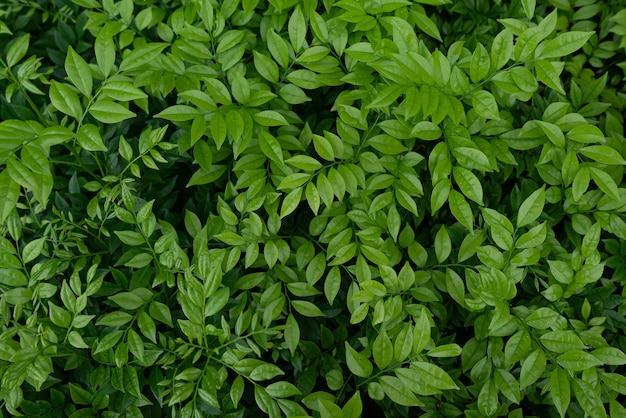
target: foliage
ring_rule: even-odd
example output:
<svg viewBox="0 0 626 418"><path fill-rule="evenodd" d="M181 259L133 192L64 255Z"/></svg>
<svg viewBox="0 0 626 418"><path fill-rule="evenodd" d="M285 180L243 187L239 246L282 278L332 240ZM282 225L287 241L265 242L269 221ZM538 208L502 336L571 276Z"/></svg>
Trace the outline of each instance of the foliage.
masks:
<svg viewBox="0 0 626 418"><path fill-rule="evenodd" d="M0 0L0 414L51 417L259 416L356 417L360 416L485 417L624 417L626 346L626 190L623 179L626 147L624 138L626 2L622 0L522 0L518 1L372 0Z"/></svg>

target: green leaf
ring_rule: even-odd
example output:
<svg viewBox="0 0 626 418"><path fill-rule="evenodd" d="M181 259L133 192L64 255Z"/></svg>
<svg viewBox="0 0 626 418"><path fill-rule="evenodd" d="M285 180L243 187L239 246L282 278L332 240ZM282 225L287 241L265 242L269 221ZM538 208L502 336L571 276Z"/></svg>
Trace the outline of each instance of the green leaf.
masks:
<svg viewBox="0 0 626 418"><path fill-rule="evenodd" d="M399 378L392 376L381 376L379 381L385 393L391 400L393 402L399 405L408 406L423 406L424 404L416 398L414 394L409 390L407 389Z"/></svg>
<svg viewBox="0 0 626 418"><path fill-rule="evenodd" d="M567 372L557 367L552 373L550 377L550 394L557 410L562 418L564 418L569 405L571 396L569 380Z"/></svg>
<svg viewBox="0 0 626 418"><path fill-rule="evenodd" d="M4 224L4 223L11 213L16 207L17 202L20 195L20 185L12 179L8 170L0 171L0 224Z"/></svg>
<svg viewBox="0 0 626 418"><path fill-rule="evenodd" d="M551 331L544 334L540 337L541 343L549 350L558 353L564 353L573 350L580 350L585 348L585 345L575 332L571 330L561 330L557 331Z"/></svg>
<svg viewBox="0 0 626 418"><path fill-rule="evenodd" d="M591 176L596 184L602 191L613 199L619 201L621 200L620 194L617 185L613 179L606 171L593 167L589 167Z"/></svg>
<svg viewBox="0 0 626 418"><path fill-rule="evenodd" d="M478 90L471 95L472 106L478 115L487 119L499 119L499 113L498 106L493 95L489 92L484 90Z"/></svg>
<svg viewBox="0 0 626 418"><path fill-rule="evenodd" d="M113 35L112 26L109 24L105 24L100 30L95 40L94 47L96 59L98 66L106 78L111 74L111 73L115 64L116 52L115 44L113 40Z"/></svg>
<svg viewBox="0 0 626 418"><path fill-rule="evenodd" d="M302 394L302 393L297 387L290 383L285 381L280 381L272 383L265 388L269 395L275 398L285 398L294 396Z"/></svg>
<svg viewBox="0 0 626 418"><path fill-rule="evenodd" d="M385 331L380 332L374 341L372 350L374 361L379 369L383 370L390 364L393 358L393 346L390 339Z"/></svg>
<svg viewBox="0 0 626 418"><path fill-rule="evenodd" d="M285 117L279 113L275 111L269 110L265 110L257 113L253 116L255 122L262 126L280 126L289 124Z"/></svg>
<svg viewBox="0 0 626 418"><path fill-rule="evenodd" d="M241 375L237 375L231 386L229 393L231 399L235 408L237 407L241 399L244 392L245 383Z"/></svg>
<svg viewBox="0 0 626 418"><path fill-rule="evenodd" d="M442 132L440 128L432 122L428 121L423 121L416 123L411 132L411 136L424 140L430 141L431 140L435 140L441 137Z"/></svg>
<svg viewBox="0 0 626 418"><path fill-rule="evenodd" d="M267 45L270 52L275 61L283 68L287 68L289 61L289 50L287 42L279 35L274 32L274 30L270 30L267 35Z"/></svg>
<svg viewBox="0 0 626 418"><path fill-rule="evenodd" d="M287 316L284 333L285 338L285 342L292 356L299 344L300 338L300 331L299 326L293 315L291 313Z"/></svg>
<svg viewBox="0 0 626 418"><path fill-rule="evenodd" d="M547 235L547 226L546 222L544 222L532 228L527 232L520 236L515 243L515 248L533 248L537 247L545 242Z"/></svg>
<svg viewBox="0 0 626 418"><path fill-rule="evenodd" d="M556 359L559 365L565 369L574 372L582 371L590 368L599 366L603 364L602 361L591 354L581 350L571 350L559 355Z"/></svg>
<svg viewBox="0 0 626 418"><path fill-rule="evenodd" d="M491 54L491 65L496 71L508 63L514 51L513 38L513 32L509 29L505 29L496 35L492 43Z"/></svg>
<svg viewBox="0 0 626 418"><path fill-rule="evenodd" d="M149 96L141 90L134 86L132 83L123 81L108 81L103 85L102 89L102 93L115 100L120 101L127 101L143 99Z"/></svg>
<svg viewBox="0 0 626 418"><path fill-rule="evenodd" d="M153 117L165 119L172 121L186 121L194 119L195 117L199 115L199 111L195 108L190 106L184 105L174 105L164 109Z"/></svg>
<svg viewBox="0 0 626 418"><path fill-rule="evenodd" d="M120 65L120 71L132 71L143 67L147 64L153 63L167 46L167 43L149 43L132 50L129 54L124 56ZM98 62L100 66L100 61L98 61Z"/></svg>
<svg viewBox="0 0 626 418"><path fill-rule="evenodd" d="M368 142L372 147L384 154L389 155L395 155L407 151L407 147L398 140L389 135L385 134L379 134L369 139Z"/></svg>
<svg viewBox="0 0 626 418"><path fill-rule="evenodd" d="M452 246L449 234L445 225L442 225L436 234L434 243L435 247L435 252L437 259L439 263L443 263L447 259L451 252Z"/></svg>
<svg viewBox="0 0 626 418"><path fill-rule="evenodd" d="M344 418L360 418L362 414L363 410L363 406L359 390L356 390L354 394L346 403L342 409L343 414Z"/></svg>
<svg viewBox="0 0 626 418"><path fill-rule="evenodd" d="M107 99L103 99L95 102L89 109L91 115L100 122L108 124L115 124L136 116L136 114L120 104Z"/></svg>
<svg viewBox="0 0 626 418"><path fill-rule="evenodd" d="M459 388L448 374L440 367L428 362L418 361L411 362L411 368L417 371L424 382L433 387L442 390L458 390Z"/></svg>
<svg viewBox="0 0 626 418"><path fill-rule="evenodd" d="M365 356L353 349L347 341L344 342L345 347L346 359L346 363L350 371L357 376L365 378L370 377L373 371L373 366L371 362Z"/></svg>
<svg viewBox="0 0 626 418"><path fill-rule="evenodd" d="M341 275L340 270L338 266L333 266L330 270L324 281L324 293L330 305L332 305L341 287Z"/></svg>
<svg viewBox="0 0 626 418"><path fill-rule="evenodd" d="M307 25L303 14L299 6L297 6L292 13L288 23L288 33L291 45L296 52L300 52L302 49L306 38L307 30Z"/></svg>
<svg viewBox="0 0 626 418"><path fill-rule="evenodd" d="M273 364L265 363L258 366L251 372L249 376L251 380L257 381L261 381L273 379L274 377L285 374L279 367Z"/></svg>
<svg viewBox="0 0 626 418"><path fill-rule="evenodd" d="M591 354L600 360L603 364L608 365L622 365L626 364L626 354L621 350L617 348L613 347L602 347L592 351Z"/></svg>
<svg viewBox="0 0 626 418"><path fill-rule="evenodd" d="M474 217L473 213L469 204L461 194L454 190L452 190L448 198L449 207L454 217L464 226L471 232L473 232L474 222Z"/></svg>
<svg viewBox="0 0 626 418"><path fill-rule="evenodd" d="M494 415L497 409L498 405L498 392L494 380L488 379L482 386L478 396L477 402L480 413L485 417L489 417Z"/></svg>
<svg viewBox="0 0 626 418"><path fill-rule="evenodd" d="M124 309L133 310L137 309L145 304L145 302L143 299L131 292L121 292L111 296L110 295L108 299L112 301Z"/></svg>
<svg viewBox="0 0 626 418"><path fill-rule="evenodd" d="M303 188L299 187L290 192L284 199L281 208L280 213L280 217L283 218L288 215L295 211L299 204L302 196Z"/></svg>
<svg viewBox="0 0 626 418"><path fill-rule="evenodd" d="M314 304L310 302L301 300L292 300L291 305L296 311L302 315L309 317L325 317L326 315Z"/></svg>
<svg viewBox="0 0 626 418"><path fill-rule="evenodd" d="M274 60L267 56L255 50L253 51L254 61L254 65L258 73L264 78L272 83L277 83L279 78L279 71L278 66Z"/></svg>
<svg viewBox="0 0 626 418"><path fill-rule="evenodd" d="M454 179L464 195L480 205L483 205L483 191L480 180L469 170L463 167L455 166L452 171Z"/></svg>
<svg viewBox="0 0 626 418"><path fill-rule="evenodd" d="M555 38L547 42L537 58L556 58L566 56L571 54L585 45L589 39L595 32L568 31L559 35Z"/></svg>
<svg viewBox="0 0 626 418"><path fill-rule="evenodd" d="M25 245L22 251L22 260L24 264L28 263L36 259L42 252L45 243L46 243L47 239L46 237L42 237L31 241Z"/></svg>
<svg viewBox="0 0 626 418"><path fill-rule="evenodd" d="M75 91L66 84L59 83L52 79L50 86L50 92L49 90L50 99L55 108L64 113L76 119L80 119L83 113L83 109L79 98Z"/></svg>
<svg viewBox="0 0 626 418"><path fill-rule="evenodd" d="M259 144L262 152L271 160L277 163L283 163L283 152L280 144L276 138L269 133L265 131L261 131L259 138Z"/></svg>
<svg viewBox="0 0 626 418"><path fill-rule="evenodd" d="M496 369L494 375L494 381L498 390L508 399L512 402L519 404L521 400L521 396L518 383L514 376L509 372L503 369Z"/></svg>
<svg viewBox="0 0 626 418"><path fill-rule="evenodd" d="M534 192L522 202L518 211L517 220L517 228L527 225L537 219L542 213L545 202L545 186L543 186Z"/></svg>
<svg viewBox="0 0 626 418"><path fill-rule="evenodd" d="M626 161L618 151L611 147L604 145L592 145L581 148L578 152L591 159L600 163L608 165L625 165Z"/></svg>
<svg viewBox="0 0 626 418"><path fill-rule="evenodd" d="M77 133L77 139L82 148L88 151L107 151L107 148L104 143L100 134L98 127L92 124L85 124L80 127Z"/></svg>
<svg viewBox="0 0 626 418"><path fill-rule="evenodd" d="M14 42L12 44L7 53L6 58L6 63L8 67L11 67L18 63L26 54L28 50L30 38L30 34L28 33L19 38Z"/></svg>
<svg viewBox="0 0 626 418"><path fill-rule="evenodd" d="M522 390L531 385L539 379L543 373L546 367L546 356L542 349L537 349L527 356L522 363L519 381L521 391Z"/></svg>
<svg viewBox="0 0 626 418"><path fill-rule="evenodd" d="M590 384L580 379L573 379L573 386L575 397L582 408L590 417L597 418L606 418L606 411L600 396Z"/></svg>
<svg viewBox="0 0 626 418"><path fill-rule="evenodd" d="M532 20L534 16L535 10L536 0L522 0L522 6L525 14L528 20Z"/></svg>
<svg viewBox="0 0 626 418"><path fill-rule="evenodd" d="M535 73L538 81L542 82L545 85L561 94L565 95L560 76L564 65L560 62L553 62L545 60L536 60L534 64Z"/></svg>
<svg viewBox="0 0 626 418"><path fill-rule="evenodd" d="M86 61L78 54L74 50L70 45L69 47L65 62L65 69L69 79L76 88L85 96L90 97L92 89L93 81L90 68Z"/></svg>
<svg viewBox="0 0 626 418"><path fill-rule="evenodd" d="M472 56L470 63L470 77L473 83L477 83L488 75L490 68L490 59L489 54L485 48L482 44L478 43L478 44Z"/></svg>

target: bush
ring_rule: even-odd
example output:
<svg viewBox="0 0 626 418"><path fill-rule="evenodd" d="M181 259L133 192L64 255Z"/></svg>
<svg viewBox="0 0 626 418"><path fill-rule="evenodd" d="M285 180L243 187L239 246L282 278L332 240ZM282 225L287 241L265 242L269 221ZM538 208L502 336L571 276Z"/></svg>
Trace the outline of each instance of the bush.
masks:
<svg viewBox="0 0 626 418"><path fill-rule="evenodd" d="M100 417L306 416L539 417L626 417L626 347L626 190L623 179L626 147L624 139L626 0L546 0L536 1L354 0L3 0L0 15L0 296L0 415Z"/></svg>

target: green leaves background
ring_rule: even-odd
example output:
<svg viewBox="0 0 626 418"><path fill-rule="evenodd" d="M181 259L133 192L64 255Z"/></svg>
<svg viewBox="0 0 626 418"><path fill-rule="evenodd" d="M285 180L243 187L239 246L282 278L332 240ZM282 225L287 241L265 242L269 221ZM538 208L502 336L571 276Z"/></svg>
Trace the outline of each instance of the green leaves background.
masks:
<svg viewBox="0 0 626 418"><path fill-rule="evenodd" d="M37 3L14 2L0 12L0 83L0 414L35 416L283 416L356 417L370 413L382 416L625 416L624 294L626 246L623 108L624 2L544 1L505 2L252 0L230 1L56 0Z"/></svg>

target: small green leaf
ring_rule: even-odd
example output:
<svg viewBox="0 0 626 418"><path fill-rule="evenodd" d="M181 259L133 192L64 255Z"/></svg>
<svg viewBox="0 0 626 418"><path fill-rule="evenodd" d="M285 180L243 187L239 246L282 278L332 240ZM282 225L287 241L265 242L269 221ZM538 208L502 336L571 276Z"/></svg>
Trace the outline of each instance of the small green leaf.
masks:
<svg viewBox="0 0 626 418"><path fill-rule="evenodd" d="M88 151L107 151L107 148L104 143L100 134L98 127L92 124L85 124L80 127L77 133L77 139L82 148Z"/></svg>
<svg viewBox="0 0 626 418"><path fill-rule="evenodd" d="M296 6L296 7L292 13L288 23L288 33L290 42L293 48L296 52L300 52L302 49L306 38L307 30L307 26L304 15L301 10L300 6Z"/></svg>
<svg viewBox="0 0 626 418"><path fill-rule="evenodd" d="M373 371L373 366L371 362L362 354L353 349L349 343L345 341L346 362L348 367L351 372L357 376L365 378L370 377Z"/></svg>
<svg viewBox="0 0 626 418"><path fill-rule="evenodd" d="M569 380L567 372L557 367L552 373L550 377L550 393L553 401L561 418L564 418L570 402L571 397Z"/></svg>
<svg viewBox="0 0 626 418"><path fill-rule="evenodd" d="M65 69L69 79L76 88L85 96L91 96L93 81L90 68L86 61L78 54L74 50L71 45L69 46L65 62Z"/></svg>
<svg viewBox="0 0 626 418"><path fill-rule="evenodd" d="M50 99L55 108L64 113L76 119L80 119L82 115L83 109L79 98L75 91L66 84L59 83L52 79L50 86Z"/></svg>
<svg viewBox="0 0 626 418"><path fill-rule="evenodd" d="M253 117L255 122L262 126L280 126L289 124L285 117L279 113L275 111L271 110L266 110L256 113Z"/></svg>
<svg viewBox="0 0 626 418"><path fill-rule="evenodd" d="M537 58L556 58L566 56L571 54L585 45L594 32L569 31L559 35L555 38L547 42Z"/></svg>
<svg viewBox="0 0 626 418"><path fill-rule="evenodd" d="M591 159L600 163L608 165L626 165L626 161L618 151L611 147L604 145L592 145L581 148L578 152Z"/></svg>
<svg viewBox="0 0 626 418"><path fill-rule="evenodd" d="M517 227L525 226L538 218L542 213L545 202L545 186L543 186L534 192L522 202L518 211L517 222Z"/></svg>
<svg viewBox="0 0 626 418"><path fill-rule="evenodd" d="M472 94L471 98L474 109L478 115L483 117L487 119L499 119L499 113L498 106L494 97L490 92L483 90L478 90Z"/></svg>
<svg viewBox="0 0 626 418"><path fill-rule="evenodd" d="M89 109L91 115L100 122L108 124L115 124L136 116L136 114L120 104L107 99L103 99L95 102Z"/></svg>
<svg viewBox="0 0 626 418"><path fill-rule="evenodd" d="M410 407L415 406L423 406L424 404L416 398L414 394L410 390L406 388L402 381L398 378L393 376L381 376L379 381L386 395L396 404Z"/></svg>
<svg viewBox="0 0 626 418"><path fill-rule="evenodd" d="M283 152L280 144L278 140L268 132L262 130L259 139L259 144L262 152L271 160L277 163L283 163Z"/></svg>
<svg viewBox="0 0 626 418"><path fill-rule="evenodd" d="M7 53L6 58L7 67L11 67L18 63L26 54L28 50L30 38L30 34L28 33L19 38L14 42L12 44Z"/></svg>
<svg viewBox="0 0 626 418"><path fill-rule="evenodd" d="M309 317L325 317L326 315L314 304L310 302L301 300L292 300L291 305L296 311L302 315Z"/></svg>

